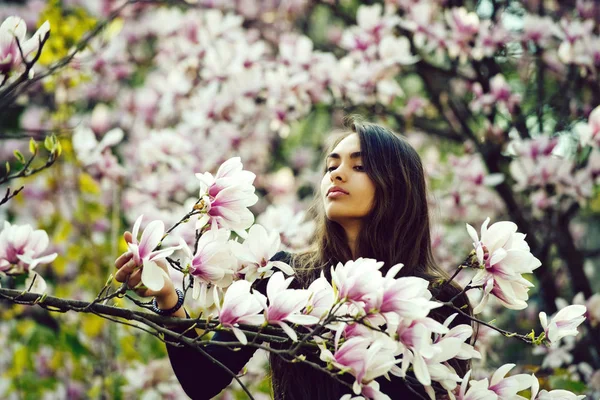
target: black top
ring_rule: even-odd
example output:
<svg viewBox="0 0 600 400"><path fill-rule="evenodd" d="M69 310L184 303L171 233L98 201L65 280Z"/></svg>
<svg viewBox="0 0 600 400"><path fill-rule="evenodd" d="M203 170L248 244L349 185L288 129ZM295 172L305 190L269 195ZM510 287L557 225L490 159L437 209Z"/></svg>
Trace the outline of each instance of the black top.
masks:
<svg viewBox="0 0 600 400"><path fill-rule="evenodd" d="M338 399L345 394L352 393L350 388L336 381L326 374L306 364L296 363L289 363L271 353L271 368L274 396L274 400L325 400ZM187 346L181 347L167 345L167 350L173 370L186 394L195 400L210 399L219 394L233 379L229 373L199 352ZM255 352L254 348L246 347L233 351L223 346L207 345L204 350L235 373L240 372ZM380 390L392 399L404 400L418 398L413 392L409 390L403 379L390 375L391 381L382 376L377 379L380 385ZM215 332L213 340L222 342L227 341L237 342L235 336L228 332ZM292 257L289 253L279 252L271 260L290 262ZM339 376L351 384L355 380L349 373ZM452 325L463 323L470 324L469 320L456 318ZM319 362L318 353L313 355L307 354L308 358L315 362ZM192 338L197 336L194 330L190 330L185 336ZM429 398L421 388L418 392L425 398ZM258 290L264 291L265 287L259 287Z"/></svg>

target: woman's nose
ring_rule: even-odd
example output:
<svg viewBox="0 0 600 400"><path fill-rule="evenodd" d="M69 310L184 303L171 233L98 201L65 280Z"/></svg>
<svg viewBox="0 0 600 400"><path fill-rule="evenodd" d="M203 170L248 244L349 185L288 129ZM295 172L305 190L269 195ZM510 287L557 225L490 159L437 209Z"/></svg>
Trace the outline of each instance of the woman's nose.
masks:
<svg viewBox="0 0 600 400"><path fill-rule="evenodd" d="M340 167L339 167L335 169L330 173L330 177L331 181L335 181L335 180L339 181L343 181L345 178L342 172Z"/></svg>

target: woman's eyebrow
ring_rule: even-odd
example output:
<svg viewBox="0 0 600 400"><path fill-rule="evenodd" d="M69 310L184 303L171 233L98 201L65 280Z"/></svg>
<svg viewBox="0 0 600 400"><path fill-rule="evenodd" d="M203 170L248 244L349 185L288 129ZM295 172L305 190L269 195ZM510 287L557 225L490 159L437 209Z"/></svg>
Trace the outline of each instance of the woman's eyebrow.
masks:
<svg viewBox="0 0 600 400"><path fill-rule="evenodd" d="M357 152L354 152L350 154L350 157L351 159L363 157L360 151ZM327 159L332 158L336 159L340 159L342 157L337 153L331 153L325 158Z"/></svg>

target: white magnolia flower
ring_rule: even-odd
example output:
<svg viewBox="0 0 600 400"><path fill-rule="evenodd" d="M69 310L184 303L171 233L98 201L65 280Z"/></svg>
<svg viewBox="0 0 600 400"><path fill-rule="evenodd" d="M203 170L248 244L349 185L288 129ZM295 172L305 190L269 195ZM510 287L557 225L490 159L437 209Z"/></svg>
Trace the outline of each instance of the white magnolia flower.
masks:
<svg viewBox="0 0 600 400"><path fill-rule="evenodd" d="M207 214L197 222L197 229L201 229L206 223L215 224L220 228L234 230L240 237L246 237L245 229L251 226L254 221L254 216L248 208L258 201L253 184L255 174L244 169L239 157L234 157L224 162L219 168L215 176L208 172L201 174L197 173L196 177L201 181L200 198L207 198Z"/></svg>
<svg viewBox="0 0 600 400"><path fill-rule="evenodd" d="M585 398L585 395L577 395L573 393L566 390L555 390L549 391L543 390L538 393L539 389L539 382L533 373L531 376L532 383L531 386L531 400L580 400Z"/></svg>
<svg viewBox="0 0 600 400"><path fill-rule="evenodd" d="M224 288L230 285L233 280L233 275L237 266L237 260L231 251L229 243L230 231L223 229L218 229L215 225L212 229L204 233L198 241L195 255L184 241L180 238L180 244L189 261L189 271L194 280L192 297L195 299L201 298L201 303L205 303L209 295L207 291L209 284L215 289L217 287Z"/></svg>
<svg viewBox="0 0 600 400"><path fill-rule="evenodd" d="M488 217L481 226L481 240L476 231L471 225L467 224L467 230L473 240L478 261L484 267L473 278L471 285L476 286L482 286L484 290L484 295L480 303L472 312L480 313L487 303L490 294L495 296L504 306L510 309L520 310L527 307L528 289L534 285L521 276L525 273L531 273L541 265L540 261L531 254L529 247L525 240L525 235L518 232L516 224L508 221L497 222L488 227L490 219Z"/></svg>
<svg viewBox="0 0 600 400"><path fill-rule="evenodd" d="M259 278L270 277L273 273L273 267L277 268L289 275L293 275L294 271L289 265L281 261L270 261L273 256L279 251L280 245L280 235L276 232L268 233L261 225L255 224L250 229L248 233L248 237L243 244L233 241L231 243L232 249L235 255L244 266L238 273L245 275L245 279L251 282Z"/></svg>
<svg viewBox="0 0 600 400"><path fill-rule="evenodd" d="M547 338L551 343L555 343L564 337L569 336L576 336L578 332L577 328L585 319L584 315L587 310L585 306L581 305L571 305L559 310L553 318L548 322L546 312L539 312L539 318Z"/></svg>
<svg viewBox="0 0 600 400"><path fill-rule="evenodd" d="M0 82L4 81L4 76L8 75L23 63L18 45L20 45L24 57L37 52L39 47L40 42L50 29L49 21L45 21L30 39L26 41L26 24L24 20L15 16L11 16L5 19L0 26ZM31 70L31 78L33 70Z"/></svg>
<svg viewBox="0 0 600 400"><path fill-rule="evenodd" d="M120 143L123 139L124 135L123 131L119 128L112 129L105 134L99 142L98 142L94 133L89 127L79 126L75 129L72 139L73 148L79 161L85 166L96 164L101 161L103 151L108 148Z"/></svg>

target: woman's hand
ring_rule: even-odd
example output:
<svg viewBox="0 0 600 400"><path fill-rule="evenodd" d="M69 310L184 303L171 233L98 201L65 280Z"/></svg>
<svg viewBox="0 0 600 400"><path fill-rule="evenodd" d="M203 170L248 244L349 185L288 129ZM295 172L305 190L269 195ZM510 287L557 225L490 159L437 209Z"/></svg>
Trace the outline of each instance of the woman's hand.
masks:
<svg viewBox="0 0 600 400"><path fill-rule="evenodd" d="M168 303L174 298L176 304L177 294L171 279L166 279L163 288L158 291L154 291L145 287L141 282L141 265L136 265L133 259L131 252L127 251L117 258L115 265L118 271L116 272L115 279L119 282L123 282L127 281L128 288L132 290L138 295L142 297L149 297L153 296L157 298L157 302L160 308L161 303ZM132 234L126 230L123 236L127 243L131 243L132 239ZM162 263L157 263L164 271L168 274L167 266Z"/></svg>

